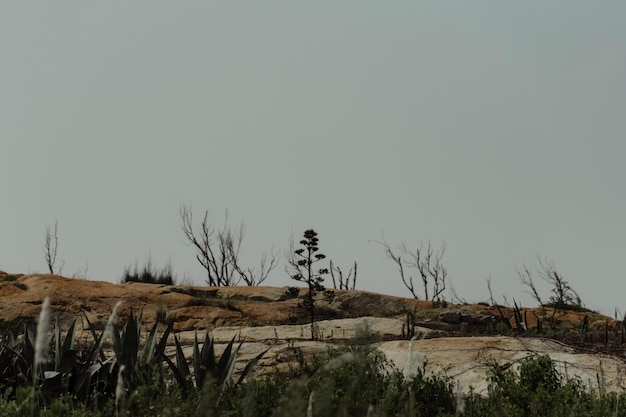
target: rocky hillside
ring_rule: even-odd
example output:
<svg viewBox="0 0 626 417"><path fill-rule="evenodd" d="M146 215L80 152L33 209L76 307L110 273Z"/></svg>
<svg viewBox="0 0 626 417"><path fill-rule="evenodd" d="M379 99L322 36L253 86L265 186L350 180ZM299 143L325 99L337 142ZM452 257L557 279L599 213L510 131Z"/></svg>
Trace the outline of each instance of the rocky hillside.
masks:
<svg viewBox="0 0 626 417"><path fill-rule="evenodd" d="M261 373L277 370L287 372L294 367L299 357L323 352L331 345L349 343L357 339L374 345L408 375L423 365L431 372L444 372L458 380L463 389L485 390L485 373L494 363L512 367L527 355L548 354L559 363L569 376L577 375L595 385L600 374L607 389L620 390L624 388L621 377L626 369L622 355L621 324L595 313L524 309L520 312L528 331L517 330L513 309L483 305L439 304L360 291L335 291L333 296L319 295L316 305L319 322L317 340L312 342L306 311L300 306L305 289L266 287L189 287L134 283L116 284L67 278L50 275L13 275L0 272L0 325L6 327L23 318L38 316L43 298L48 297L65 325L77 317L84 331L89 323L102 330L116 302L122 302L117 314L122 322L132 311L143 312L144 326L151 327L155 321L172 322L189 355L195 332L211 331L216 341L224 344L236 336L246 340L240 353L243 360L269 348L258 369ZM545 317L542 332L536 331L539 316Z"/></svg>

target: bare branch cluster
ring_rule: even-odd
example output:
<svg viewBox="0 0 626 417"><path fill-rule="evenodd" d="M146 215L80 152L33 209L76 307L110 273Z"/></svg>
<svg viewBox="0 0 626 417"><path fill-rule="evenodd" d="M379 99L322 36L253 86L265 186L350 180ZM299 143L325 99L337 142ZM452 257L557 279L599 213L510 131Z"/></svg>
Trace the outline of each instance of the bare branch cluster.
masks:
<svg viewBox="0 0 626 417"><path fill-rule="evenodd" d="M46 225L45 233L44 238L44 254L45 260L49 270L50 274L61 274L63 267L65 263L65 260L61 259L61 264L57 270L56 265L57 261L58 239L58 223L56 220L52 229L50 225Z"/></svg>
<svg viewBox="0 0 626 417"><path fill-rule="evenodd" d="M334 266L331 259L330 264L330 272L333 283L334 288L342 290L354 290L356 282L357 274L357 264L355 260L354 265L349 271L347 275L344 279L343 271L338 266ZM336 281L335 274L337 272L338 277ZM339 286L336 285L338 281Z"/></svg>
<svg viewBox="0 0 626 417"><path fill-rule="evenodd" d="M495 306L497 309L499 313L503 323L510 329L512 329L512 325L511 324L505 315L501 307L495 300L493 296L493 294L491 286L491 277L486 278L488 293L489 291L490 301L490 305ZM506 303L506 298L505 301Z"/></svg>
<svg viewBox="0 0 626 417"><path fill-rule="evenodd" d="M535 273L542 279L550 285L552 294L549 298L548 304L556 308L564 308L571 306L582 307L582 301L578 293L573 289L556 268L554 264L547 259L538 257L538 265L535 269ZM522 283L528 287L533 298L542 306L546 305L540 296L534 280L533 274L527 266L523 265L522 269L517 271L519 277Z"/></svg>
<svg viewBox="0 0 626 417"><path fill-rule="evenodd" d="M536 300L539 306L544 306L544 303L534 282L533 274L528 267L524 264L521 269L517 269L517 273L522 283L529 288L530 292L529 292L532 297Z"/></svg>
<svg viewBox="0 0 626 417"><path fill-rule="evenodd" d="M405 267L416 269L422 282L424 293L424 299L433 301L439 299L446 287L447 271L442 262L446 247L445 242L441 249L436 251L429 241L426 247L422 245L413 251L409 250L405 244L401 245L400 252L409 260L404 260L401 255L394 252L386 241L383 239L376 242L382 245L385 250L386 256L397 265L402 281L415 299L419 299L415 285L413 276L408 276L405 272Z"/></svg>
<svg viewBox="0 0 626 417"><path fill-rule="evenodd" d="M196 257L198 261L207 271L207 283L211 286L235 286L242 280L249 286L260 285L277 265L278 261L277 256L273 254L262 256L259 269L245 268L240 265L240 249L245 236L245 227L242 222L237 229L232 229L228 224L228 213L226 213L223 228L217 229L208 222L208 210L206 210L199 231L195 232L193 226L193 216L191 208L183 205L180 210L183 232L188 241L194 246L197 252Z"/></svg>

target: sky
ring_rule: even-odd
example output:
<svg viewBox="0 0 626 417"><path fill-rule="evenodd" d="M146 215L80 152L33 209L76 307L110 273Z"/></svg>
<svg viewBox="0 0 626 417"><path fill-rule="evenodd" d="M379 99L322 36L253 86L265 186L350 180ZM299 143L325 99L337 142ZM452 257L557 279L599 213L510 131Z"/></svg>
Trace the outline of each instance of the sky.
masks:
<svg viewBox="0 0 626 417"><path fill-rule="evenodd" d="M320 251L345 270L358 262L357 289L410 297L397 270L376 241L384 238L392 248L447 245L443 263L458 295L469 302L488 301L486 279L490 277L495 299L534 304L515 272L525 265L534 270L538 257L551 261L588 307L610 315L626 311L624 257L626 250L626 139L626 3L622 1L475 2L369 1L298 2L288 1L149 1L4 2L0 14L0 201L0 269L11 273L43 273L47 270L43 252L45 227L58 222L58 257L64 259L63 275L118 283L125 268L151 257L157 268L170 262L179 279L202 286L205 274L181 230L180 207L191 207L197 225L206 209L212 224L220 227L228 210L229 225L245 224L247 232L241 250L241 263L254 268L265 251L281 255L280 264L263 284L277 286L294 285L284 267L290 240L311 227L318 232ZM547 299L551 287L539 280L538 285Z"/></svg>

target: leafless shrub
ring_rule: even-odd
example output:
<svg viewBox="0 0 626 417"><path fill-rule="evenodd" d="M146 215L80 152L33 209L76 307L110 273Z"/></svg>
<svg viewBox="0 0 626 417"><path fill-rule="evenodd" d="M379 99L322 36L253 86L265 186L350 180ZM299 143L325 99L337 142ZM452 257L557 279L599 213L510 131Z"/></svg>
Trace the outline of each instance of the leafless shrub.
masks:
<svg viewBox="0 0 626 417"><path fill-rule="evenodd" d="M447 271L442 262L446 247L445 242L440 250L435 251L429 241L427 246L420 245L420 247L414 250L409 250L404 243L401 245L400 250L409 260L403 260L401 255L395 253L384 239L376 242L382 245L388 258L397 265L402 281L415 299L419 298L414 282L414 277L405 275L405 266L416 269L421 279L424 291L424 299L433 301L439 299L446 287ZM428 290L432 288L432 293Z"/></svg>
<svg viewBox="0 0 626 417"><path fill-rule="evenodd" d="M489 292L490 299L490 303L491 305L496 307L501 318L503 323L511 330L512 326L508 319L505 315L501 307L495 300L493 296L491 285L491 277L486 278L488 292ZM506 298L505 301L506 303Z"/></svg>
<svg viewBox="0 0 626 417"><path fill-rule="evenodd" d="M187 206L182 206L180 212L183 233L187 239L196 249L197 253L196 257L198 261L207 271L207 283L211 286L231 286L236 285L242 280L249 286L260 285L268 276L271 271L277 266L278 260L276 255L263 255L260 264L260 268L256 270L240 266L239 254L245 235L245 227L242 222L237 229L232 229L228 224L228 213L226 213L223 228L217 229L208 222L208 210L206 210L199 230L195 232L193 226L193 217L191 208Z"/></svg>
<svg viewBox="0 0 626 417"><path fill-rule="evenodd" d="M562 274L558 272L554 264L546 259L542 259L538 257L538 265L535 269L535 273L542 279L550 285L552 295L549 297L548 302L544 302L540 295L534 280L533 272L525 265L521 269L517 271L522 283L528 287L532 296L539 304L542 309L542 314L545 314L545 308L552 308L549 320L551 327L556 326L556 312L562 310L589 311L584 308L580 297L564 278Z"/></svg>
<svg viewBox="0 0 626 417"><path fill-rule="evenodd" d="M448 281L448 286L449 292L452 298L452 301L458 304L468 304L467 300L464 298L459 296L451 280Z"/></svg>
<svg viewBox="0 0 626 417"><path fill-rule="evenodd" d="M61 275L63 267L65 263L65 260L60 260L61 264L57 270L56 265L57 261L58 239L58 223L56 220L52 229L50 225L46 225L45 233L44 238L44 252L45 260L49 270L50 274L56 274Z"/></svg>
<svg viewBox="0 0 626 417"><path fill-rule="evenodd" d="M71 277L77 279L87 279L88 271L89 267L88 262L86 259L84 268L80 269L73 273Z"/></svg>
<svg viewBox="0 0 626 417"><path fill-rule="evenodd" d="M344 279L343 271L338 266L334 266L332 260L330 262L330 272L333 283L334 289L347 290L354 290L357 276L357 264L355 260L354 265L349 271L347 275ZM338 277L336 281L335 274L337 272ZM338 287L337 282L339 285Z"/></svg>
<svg viewBox="0 0 626 417"><path fill-rule="evenodd" d="M517 270L517 273L522 283L530 289L529 294L533 297L540 307L544 307L544 303L535 284L532 272L529 269L525 264L522 268Z"/></svg>
<svg viewBox="0 0 626 417"><path fill-rule="evenodd" d="M521 270L517 271L522 283L528 287L533 298L538 302L540 306L551 306L562 309L583 308L582 300L579 295L569 284L551 261L538 257L538 265L535 269L535 273L542 279L550 285L552 294L549 298L547 303L543 301L535 284L533 274L525 264Z"/></svg>
<svg viewBox="0 0 626 417"><path fill-rule="evenodd" d="M546 259L542 259L538 258L539 266L538 268L539 276L551 285L551 290L552 294L549 298L550 303L553 304L559 308L576 307L582 307L582 301L579 295L569 284L564 278L562 274L558 272L554 264Z"/></svg>

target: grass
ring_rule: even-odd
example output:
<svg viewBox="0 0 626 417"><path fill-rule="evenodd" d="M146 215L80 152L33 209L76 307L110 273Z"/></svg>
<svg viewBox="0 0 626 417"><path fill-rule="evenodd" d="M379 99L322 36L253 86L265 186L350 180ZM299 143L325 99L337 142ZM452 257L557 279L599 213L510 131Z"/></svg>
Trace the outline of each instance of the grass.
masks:
<svg viewBox="0 0 626 417"><path fill-rule="evenodd" d="M576 415L603 416L626 416L626 395L606 392L602 389L591 390L580 380L567 378L557 370L554 362L547 356L529 357L521 362L518 369L493 366L489 373L487 395L480 396L471 391L463 395L450 377L429 375L424 368L418 369L409 377L400 372L383 354L371 347L371 333L364 327L350 345L331 348L324 354L305 360L302 354L288 375L274 372L261 377L235 382L223 373L209 374L202 384L195 376L197 371L218 364L217 358L209 360L206 366L197 364L191 370L176 358L177 365L166 365L157 354L150 363L144 357L150 352L137 346L137 325L129 324L120 334L118 360L133 368L132 372L122 373L122 368L109 374L114 380L107 379L91 386L92 394L87 396L67 395L57 389L51 391L44 380L38 380L35 390L28 379L12 378L8 372L17 368L0 368L0 415L9 417L30 415L48 417L66 416L91 417L126 415L141 416L217 416L318 417L325 416L494 417L499 416L518 417L556 417ZM20 364L28 357L27 336L0 343L0 364L12 363L15 357ZM75 351L60 338L56 347L75 355L77 368L65 368L80 376L80 367L93 349L86 345ZM11 322L11 332L23 332L25 326ZM35 395L39 406L32 415L30 406ZM212 349L203 349L197 353L202 357L211 354ZM52 366L55 351L49 351L50 359L46 366ZM112 358L104 362L116 369L116 361ZM117 378L117 388L111 386Z"/></svg>
<svg viewBox="0 0 626 417"><path fill-rule="evenodd" d="M125 267L121 281L122 283L129 282L137 282L168 285L175 285L175 277L171 263L168 262L163 268L158 269L154 266L150 256L140 269L136 261L133 267Z"/></svg>
<svg viewBox="0 0 626 417"><path fill-rule="evenodd" d="M28 286L25 284L18 281L18 276L14 275L7 275L0 279L4 282L5 282L9 283L15 287L20 289L24 291L28 290Z"/></svg>
<svg viewBox="0 0 626 417"><path fill-rule="evenodd" d="M626 416L626 395L588 390L580 380L566 380L547 356L532 357L523 361L517 371L494 368L490 371L488 395L480 396L472 392L460 394L451 378L429 375L419 368L413 377L407 377L392 366L382 354L359 345L328 350L327 355L316 357L304 364L299 376L291 379L277 372L251 379L240 385L228 383L221 388L210 383L201 388L194 388L185 395L176 384L172 384L166 367L157 367L143 376L140 384L131 390L125 390L123 401L116 402L114 398L102 398L97 402L78 402L62 397L51 399L47 405L42 405L34 415L45 417L75 416L82 417L98 417L118 415L149 416L188 416L331 417L364 416L379 417L396 416L419 417L564 417L574 415L597 416ZM16 390L11 388L0 393L0 415L8 417L30 415L26 405L33 394L32 388L21 387Z"/></svg>

